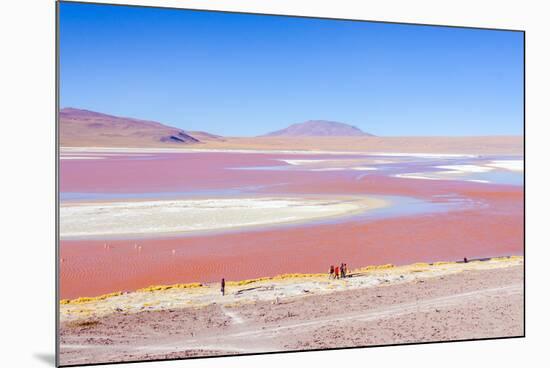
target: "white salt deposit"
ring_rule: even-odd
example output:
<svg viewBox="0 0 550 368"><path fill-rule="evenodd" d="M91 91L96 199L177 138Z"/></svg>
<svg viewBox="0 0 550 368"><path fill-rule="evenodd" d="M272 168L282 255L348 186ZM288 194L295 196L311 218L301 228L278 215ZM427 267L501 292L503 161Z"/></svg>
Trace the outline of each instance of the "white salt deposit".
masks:
<svg viewBox="0 0 550 368"><path fill-rule="evenodd" d="M512 171L516 171L520 172L523 171L523 160L495 160L485 165L492 167L509 170Z"/></svg>
<svg viewBox="0 0 550 368"><path fill-rule="evenodd" d="M363 198L289 198L233 198L118 202L65 204L60 207L60 233L62 238L73 237L90 237L112 235L152 235L166 233L184 233L197 231L229 229L233 228L286 223L324 218L352 213L362 210L384 206L385 202L379 199Z"/></svg>

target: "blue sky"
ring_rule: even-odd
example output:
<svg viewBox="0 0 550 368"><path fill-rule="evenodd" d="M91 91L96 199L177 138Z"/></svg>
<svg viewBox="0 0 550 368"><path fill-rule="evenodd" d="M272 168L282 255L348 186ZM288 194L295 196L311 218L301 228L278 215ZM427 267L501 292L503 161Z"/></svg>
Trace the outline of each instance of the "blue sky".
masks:
<svg viewBox="0 0 550 368"><path fill-rule="evenodd" d="M250 136L263 134L302 121L320 119L344 122L380 136L435 135L514 135L523 133L523 33L514 32L283 17L69 3L60 3L60 81L61 107L77 107L111 114L158 121L187 130L200 130L228 136Z"/></svg>

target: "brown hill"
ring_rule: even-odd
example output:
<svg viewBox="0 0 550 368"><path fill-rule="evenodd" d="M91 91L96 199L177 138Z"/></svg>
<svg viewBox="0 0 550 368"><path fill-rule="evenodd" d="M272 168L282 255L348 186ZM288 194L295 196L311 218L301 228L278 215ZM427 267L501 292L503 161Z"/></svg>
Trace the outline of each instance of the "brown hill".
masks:
<svg viewBox="0 0 550 368"><path fill-rule="evenodd" d="M165 125L158 122L110 115L87 110L72 108L60 109L59 118L60 146L97 146L124 147L178 145L200 143L199 139L180 129ZM203 133L204 137L209 133Z"/></svg>
<svg viewBox="0 0 550 368"><path fill-rule="evenodd" d="M213 141L215 141L222 142L226 140L224 137L202 131L186 131L186 133L197 139L202 142Z"/></svg>

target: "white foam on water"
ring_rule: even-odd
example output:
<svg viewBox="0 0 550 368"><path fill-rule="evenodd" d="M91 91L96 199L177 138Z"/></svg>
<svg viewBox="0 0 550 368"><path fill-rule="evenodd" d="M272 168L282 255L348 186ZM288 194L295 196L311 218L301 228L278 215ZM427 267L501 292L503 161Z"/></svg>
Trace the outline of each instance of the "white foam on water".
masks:
<svg viewBox="0 0 550 368"><path fill-rule="evenodd" d="M460 180L469 182L482 183L491 183L487 180L475 179L466 179L456 175L459 174L463 174L463 172L455 171L444 171L440 172L429 173L433 176L427 176L426 173L415 173L397 174L393 177L412 179L431 180Z"/></svg>
<svg viewBox="0 0 550 368"><path fill-rule="evenodd" d="M485 165L495 168L506 169L506 170L522 172L523 170L523 160L494 160L489 163Z"/></svg>
<svg viewBox="0 0 550 368"><path fill-rule="evenodd" d="M369 153L369 155L378 156L401 157L407 157L430 158L473 158L478 157L478 155L468 154L455 154L433 153L417 153L395 152L375 152L373 153Z"/></svg>
<svg viewBox="0 0 550 368"><path fill-rule="evenodd" d="M306 159L296 160L282 159L277 160L283 162L284 162L290 165L297 166L302 165L306 165L320 163L328 161L331 161L329 160L317 159L319 160L314 159L310 160Z"/></svg>
<svg viewBox="0 0 550 368"><path fill-rule="evenodd" d="M491 171L495 168L490 167L475 165L469 165L465 164L467 165L449 165L435 166L435 168L438 168L453 171L459 173L481 173Z"/></svg>
<svg viewBox="0 0 550 368"><path fill-rule="evenodd" d="M394 177L401 178L413 179L432 180L445 180L444 178L436 177L431 177L425 176L420 173L407 173L405 174L398 174L394 175Z"/></svg>
<svg viewBox="0 0 550 368"><path fill-rule="evenodd" d="M344 171L348 170L359 171L369 171L378 170L377 168L371 167L330 167L328 168L318 168L308 170L310 171Z"/></svg>

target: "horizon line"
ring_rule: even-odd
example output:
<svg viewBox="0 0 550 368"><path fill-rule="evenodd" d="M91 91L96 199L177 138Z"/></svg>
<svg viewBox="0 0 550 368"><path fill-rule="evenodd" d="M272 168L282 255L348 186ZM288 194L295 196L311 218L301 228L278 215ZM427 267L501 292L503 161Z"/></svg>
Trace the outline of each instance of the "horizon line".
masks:
<svg viewBox="0 0 550 368"><path fill-rule="evenodd" d="M274 138L306 138L310 137L321 138L335 138L339 137L352 138L387 138L410 137L465 137L513 137L524 136L524 133L514 134L483 134L479 135L471 134L464 134L442 135L444 134L395 135L375 134L370 132L366 132L356 124L352 124L332 119L310 119L299 122L289 123L281 128L257 135L230 135L222 134L212 131L208 131L182 128L165 123L158 120L129 116L118 115L111 113L101 112L85 108L69 106L59 107L59 113L69 109L89 112L122 119L130 119L134 120L161 124L169 128L179 129L185 132L190 132L197 131L216 135L227 138L265 138L271 133L286 129L292 125L305 123L311 121L322 121L343 124L360 130L366 134L353 136L351 135L335 136L317 136L313 135L309 136L270 136ZM61 120L59 116L56 117Z"/></svg>

